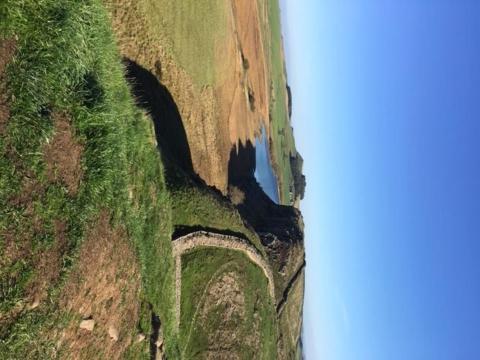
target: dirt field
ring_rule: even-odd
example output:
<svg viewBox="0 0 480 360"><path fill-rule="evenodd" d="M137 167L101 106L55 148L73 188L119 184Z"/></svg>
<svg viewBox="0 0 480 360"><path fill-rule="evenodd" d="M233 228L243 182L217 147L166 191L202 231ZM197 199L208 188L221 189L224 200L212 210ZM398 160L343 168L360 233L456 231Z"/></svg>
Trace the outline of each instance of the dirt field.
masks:
<svg viewBox="0 0 480 360"><path fill-rule="evenodd" d="M246 0L231 0L231 16L233 23L232 36L227 37L237 45L227 52L228 56L236 59L235 69L228 69L225 75L226 80L219 88L219 104L222 118L228 119L230 144L246 143L248 139L253 142L255 135L259 135L262 124L268 129L269 110L266 60L262 40L257 2ZM221 53L218 60L220 64L225 58L225 53Z"/></svg>

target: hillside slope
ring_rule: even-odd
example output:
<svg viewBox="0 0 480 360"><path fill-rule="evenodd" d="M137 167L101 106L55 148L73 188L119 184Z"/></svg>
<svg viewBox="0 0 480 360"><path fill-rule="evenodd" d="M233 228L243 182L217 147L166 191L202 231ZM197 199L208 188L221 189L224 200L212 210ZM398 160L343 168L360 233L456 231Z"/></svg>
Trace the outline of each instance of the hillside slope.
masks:
<svg viewBox="0 0 480 360"><path fill-rule="evenodd" d="M108 1L4 0L0 5L0 155L0 223L0 358L123 359L198 359L290 358L298 353L303 295L302 277L293 275L303 256L303 235L299 211L275 210L284 226L264 226L269 220L256 221L248 214L254 194L245 188L246 204L233 203L228 196L230 149L255 135L263 112L267 111L266 102L254 110L249 104L248 88L259 94L261 82L248 77L244 104L235 108L233 117L225 117L217 101L226 93L208 86L187 85L196 83L215 84L217 73L225 66L211 52L177 53L191 45L175 41L175 56L149 50L143 46L167 46L176 33L165 30L152 42L142 42L144 29L153 27L147 22L137 21L131 37L123 38L115 16L147 2L115 3ZM175 251L178 239L208 233L212 238L180 252ZM231 139L231 124L245 120L241 113L247 112L251 126ZM198 67L190 57L205 57L206 74L197 73ZM201 122L206 147L197 147L200 135L190 132ZM286 240L282 229L295 229L295 241ZM211 1L211 10L223 14L222 2ZM250 61L248 68L260 72L263 66ZM202 41L211 34L204 29L197 34ZM176 4L177 15L191 11ZM246 76L245 60L240 57L242 76ZM255 36L247 32L234 41ZM239 184L251 180L251 170ZM194 122L185 121L186 108ZM275 247L266 239L279 238ZM276 210L274 203L261 205ZM191 95L192 105L187 105L187 94ZM214 239L229 239L227 245ZM283 261L278 263L279 247ZM211 21L223 21L221 15Z"/></svg>

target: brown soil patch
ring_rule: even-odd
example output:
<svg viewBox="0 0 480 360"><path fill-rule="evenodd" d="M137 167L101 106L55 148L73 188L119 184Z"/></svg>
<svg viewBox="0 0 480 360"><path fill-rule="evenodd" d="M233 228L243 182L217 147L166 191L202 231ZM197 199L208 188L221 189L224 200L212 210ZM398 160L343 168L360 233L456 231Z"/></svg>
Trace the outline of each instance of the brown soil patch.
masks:
<svg viewBox="0 0 480 360"><path fill-rule="evenodd" d="M0 327L7 327L25 310L31 310L40 305L48 296L48 291L58 283L63 267L63 260L68 248L67 227L65 223L58 220L54 221L54 243L45 248L35 251L32 247L32 241L35 235L45 231L41 220L34 214L32 204L34 196L29 192L25 195L26 207L24 213L25 219L32 218L31 222L25 221L25 227L19 228L9 228L2 232L3 242L2 255L0 259L0 268L6 269L15 264L24 263L34 271L32 277L26 285L21 301L14 307L0 315ZM18 270L9 272L2 278L2 291L8 291L16 285L21 274L22 266Z"/></svg>
<svg viewBox="0 0 480 360"><path fill-rule="evenodd" d="M0 236L3 240L0 259L0 268L6 268L18 261L30 261L32 256L31 242L34 234L43 231L43 225L38 217L34 212L33 203L43 192L43 188L34 178L25 177L23 180L22 189L19 194L11 197L8 201L7 206L20 207L24 207L23 215L26 221L22 221L23 227L12 225L0 232ZM16 274L10 274L13 280Z"/></svg>
<svg viewBox="0 0 480 360"><path fill-rule="evenodd" d="M69 115L63 112L55 112L53 115L55 126L55 133L53 139L44 147L44 156L47 166L47 174L49 181L56 182L61 181L66 185L68 190L72 195L76 195L83 173L81 163L81 158L83 150L83 146L75 140Z"/></svg>
<svg viewBox="0 0 480 360"><path fill-rule="evenodd" d="M121 228L111 228L109 215L104 211L97 222L89 232L80 250L78 261L61 295L60 305L75 317L59 337L60 352L65 354L70 359L79 359L94 358L117 359L122 358L124 351L134 340L135 331L139 316L139 293L140 277L135 255L128 241L125 231ZM79 328L81 319L92 319L96 322L93 331L89 331ZM118 333L118 341L112 340L109 334L114 328Z"/></svg>
<svg viewBox="0 0 480 360"><path fill-rule="evenodd" d="M54 222L55 242L51 247L35 255L33 261L35 265L35 278L28 284L26 291L26 298L32 302L37 304L42 301L47 297L47 291L59 280L63 265L63 258L68 248L67 227L64 222L57 220Z"/></svg>
<svg viewBox="0 0 480 360"><path fill-rule="evenodd" d="M44 193L44 189L41 184L34 179L29 177L24 177L20 194L11 197L8 201L8 206L19 207L23 207L23 217L22 226L12 226L5 229L0 234L3 239L2 250L2 254L0 257L0 268L6 268L20 261L28 263L33 262L36 270L42 271L42 257L44 253L40 252L40 254L34 258L32 246L32 240L35 235L44 231L43 223L34 210L34 202ZM9 276L13 285L15 282L16 274L11 273ZM26 299L33 300L32 294L29 290L26 295ZM59 234L56 221L55 226L56 231L55 236ZM54 248L59 240L56 236ZM57 260L52 259L52 262ZM34 278L33 282L37 281Z"/></svg>
<svg viewBox="0 0 480 360"><path fill-rule="evenodd" d="M18 195L12 196L9 200L9 205L19 207L26 207L26 215L32 215L33 209L32 202L44 193L44 189L42 185L28 174L23 179L21 191Z"/></svg>
<svg viewBox="0 0 480 360"><path fill-rule="evenodd" d="M27 258L31 252L29 241L30 241L31 234L27 234L26 238L28 238L28 245L25 237L20 237L18 233L12 228L8 228L0 233L3 240L2 249L2 255L0 258L0 268L5 268L11 265L15 262L23 258Z"/></svg>
<svg viewBox="0 0 480 360"><path fill-rule="evenodd" d="M226 54L234 60L234 65L229 66L229 72L223 74L224 83L218 87L220 102L221 116L228 121L230 140L230 144L234 145L239 143L246 144L247 140L253 141L255 137L259 135L262 125L268 129L269 111L267 66L262 39L261 22L257 1L245 0L231 0L232 33L229 37L231 41L228 51L219 48L218 62L225 62Z"/></svg>
<svg viewBox="0 0 480 360"><path fill-rule="evenodd" d="M13 39L0 39L0 135L4 134L8 120L10 116L10 110L8 104L8 97L6 85L6 80L5 71L6 67L13 57L16 49L16 41Z"/></svg>
<svg viewBox="0 0 480 360"><path fill-rule="evenodd" d="M67 227L65 223L58 220L54 221L54 243L45 248L35 251L32 247L32 241L35 235L44 231L42 222L33 212L30 201L24 213L26 217L32 216L32 221L21 228L9 228L1 233L3 239L2 252L0 259L0 268L9 269L12 265L24 263L34 271L26 286L21 301L14 307L4 313L0 314L0 328L13 322L25 309L30 310L40 305L48 296L48 291L58 283L63 267L64 256L68 249ZM22 274L23 268L19 266L18 270L6 272L1 280L0 299L15 286Z"/></svg>
<svg viewBox="0 0 480 360"><path fill-rule="evenodd" d="M13 39L0 39L0 74L3 74L6 68L6 67L11 60L15 52L16 48L16 41Z"/></svg>

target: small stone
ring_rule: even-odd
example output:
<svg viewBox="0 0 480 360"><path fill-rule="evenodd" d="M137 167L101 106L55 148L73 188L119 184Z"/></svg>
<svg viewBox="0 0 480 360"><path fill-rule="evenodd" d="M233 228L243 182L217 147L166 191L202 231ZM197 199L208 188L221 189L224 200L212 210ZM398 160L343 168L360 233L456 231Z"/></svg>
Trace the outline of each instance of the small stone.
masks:
<svg viewBox="0 0 480 360"><path fill-rule="evenodd" d="M111 339L116 342L117 340L118 342L119 335L118 330L112 326L110 326L108 330L108 333Z"/></svg>
<svg viewBox="0 0 480 360"><path fill-rule="evenodd" d="M95 323L96 322L92 319L87 319L89 320L85 320L81 321L80 326L80 328L88 331L92 331L94 327Z"/></svg>
<svg viewBox="0 0 480 360"><path fill-rule="evenodd" d="M142 333L141 333L137 335L136 341L137 343L142 342L145 340L145 335Z"/></svg>
<svg viewBox="0 0 480 360"><path fill-rule="evenodd" d="M28 310L32 310L38 307L40 303L38 299L35 299L33 303L28 306Z"/></svg>
<svg viewBox="0 0 480 360"><path fill-rule="evenodd" d="M158 339L155 343L155 344L157 348L161 348L163 344L163 339Z"/></svg>

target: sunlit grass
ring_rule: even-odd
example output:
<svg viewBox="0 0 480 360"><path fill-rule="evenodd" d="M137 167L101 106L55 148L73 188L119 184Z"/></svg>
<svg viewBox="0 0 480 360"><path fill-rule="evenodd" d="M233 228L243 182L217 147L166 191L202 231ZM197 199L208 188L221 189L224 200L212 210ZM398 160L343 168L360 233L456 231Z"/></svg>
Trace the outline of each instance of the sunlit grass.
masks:
<svg viewBox="0 0 480 360"><path fill-rule="evenodd" d="M179 65L185 69L200 89L204 86L215 84L217 68L217 56L216 51L217 43L222 41L225 36L227 8L228 2L223 0L182 1L174 0L142 0L145 10L148 14L150 30L157 33L166 40Z"/></svg>
<svg viewBox="0 0 480 360"><path fill-rule="evenodd" d="M46 237L32 239L34 251L39 247L36 243L54 240L48 230L52 220L61 219L68 223L69 250L64 259L64 273L67 274L88 227L102 209L108 209L117 225L125 226L138 254L142 276L142 301L151 304L154 311L162 317L168 353L175 357L176 335L173 328L173 280L172 276L170 198L163 181L163 169L159 153L154 144L151 122L134 104L103 6L98 0L72 1L37 0L9 1L1 3L1 38L16 38L16 57L8 68L8 87L12 97L10 103L11 115L5 136L0 144L2 159L0 163L0 198L2 205L0 220L0 230L5 230L14 222L19 228L29 226L29 219L25 209L9 203L8 199L22 192L22 182L26 175L35 178L45 189L45 193L35 199L34 210L43 221L47 230ZM71 196L62 185L47 183L42 148L54 131L51 116L52 112L66 112L70 116L77 140L83 144L82 166L84 173L78 194ZM40 334L60 324L63 314L56 304L56 289L62 285L50 284L48 306L41 306L38 311L22 313L0 341L0 358L34 357L51 350ZM0 305L3 310L9 310L24 297L25 287L35 270L27 260L8 269L1 269L1 279L6 282L16 270L20 275ZM144 331L148 332L149 321L144 321Z"/></svg>

